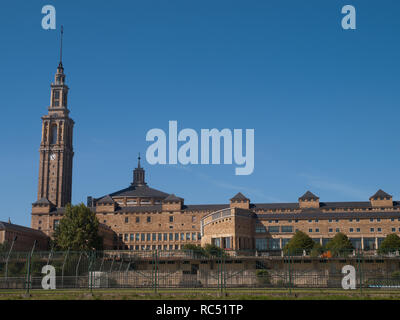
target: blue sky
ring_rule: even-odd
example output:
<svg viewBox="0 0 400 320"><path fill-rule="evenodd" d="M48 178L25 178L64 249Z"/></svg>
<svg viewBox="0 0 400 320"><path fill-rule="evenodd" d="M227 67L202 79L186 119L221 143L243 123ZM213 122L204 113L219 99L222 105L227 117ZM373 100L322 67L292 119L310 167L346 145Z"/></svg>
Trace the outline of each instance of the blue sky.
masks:
<svg viewBox="0 0 400 320"><path fill-rule="evenodd" d="M145 141L146 132L153 128L168 129L168 120L177 120L179 129L192 128L199 132L203 128L255 128L255 170L251 176L235 176L234 165L151 166L144 161L148 185L185 198L185 203L225 203L240 190L254 202L293 202L308 189L319 195L322 201L367 200L379 187L399 198L399 129L400 19L400 3L396 1L320 1L188 0L116 1L49 1L7 1L0 4L0 105L3 113L0 119L0 192L1 196L0 221L10 218L15 224L30 225L31 202L36 201L41 120L49 105L50 87L58 62L60 24L64 24L64 46L63 61L70 90L69 107L75 123L74 140L73 203L85 202L88 195L98 197L129 186L138 151L144 154L150 143ZM357 11L357 31L341 29L341 7L347 4L353 4ZM41 8L47 4L53 4L57 11L57 30L43 30Z"/></svg>

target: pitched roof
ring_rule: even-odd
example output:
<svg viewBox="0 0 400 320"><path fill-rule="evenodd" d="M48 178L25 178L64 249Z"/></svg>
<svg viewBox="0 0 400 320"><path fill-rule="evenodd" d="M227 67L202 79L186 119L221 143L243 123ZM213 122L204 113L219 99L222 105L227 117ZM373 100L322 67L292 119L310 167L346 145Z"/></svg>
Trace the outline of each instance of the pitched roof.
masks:
<svg viewBox="0 0 400 320"><path fill-rule="evenodd" d="M47 198L43 197L37 201L33 203L34 205L37 204L43 204L52 205L52 204Z"/></svg>
<svg viewBox="0 0 400 320"><path fill-rule="evenodd" d="M234 197L229 200L249 200L248 198L244 196L241 192L238 192Z"/></svg>
<svg viewBox="0 0 400 320"><path fill-rule="evenodd" d="M136 185L131 185L130 187L117 191L113 193L109 194L109 196L114 197L132 197L151 198L159 198L163 199L169 196L169 194L149 187L146 185L134 186Z"/></svg>
<svg viewBox="0 0 400 320"><path fill-rule="evenodd" d="M299 200L317 200L320 198L318 197L311 192L309 191L308 191L300 197Z"/></svg>
<svg viewBox="0 0 400 320"><path fill-rule="evenodd" d="M381 189L379 189L376 193L369 198L369 199L376 198L385 198L392 197L392 196L385 192Z"/></svg>
<svg viewBox="0 0 400 320"><path fill-rule="evenodd" d="M97 203L102 204L113 204L115 203L113 199L112 199L110 195L108 195L98 200Z"/></svg>
<svg viewBox="0 0 400 320"><path fill-rule="evenodd" d="M173 202L173 201L177 202L179 201L183 201L183 198L181 198L174 195L176 194L171 194L162 201L169 201Z"/></svg>
<svg viewBox="0 0 400 320"><path fill-rule="evenodd" d="M45 237L47 238L47 235L44 233L42 231L23 226L5 222L0 221L0 230L10 230L20 232L30 232L28 233L34 234L38 236Z"/></svg>

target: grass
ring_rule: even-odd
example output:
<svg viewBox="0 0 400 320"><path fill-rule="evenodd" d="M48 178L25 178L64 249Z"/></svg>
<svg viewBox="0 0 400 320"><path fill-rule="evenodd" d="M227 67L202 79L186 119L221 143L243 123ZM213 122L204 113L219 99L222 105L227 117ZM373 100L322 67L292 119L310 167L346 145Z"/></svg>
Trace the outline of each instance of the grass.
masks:
<svg viewBox="0 0 400 320"><path fill-rule="evenodd" d="M0 300L18 300L22 299L35 300L213 300L217 299L226 300L329 300L400 300L400 291L388 290L364 289L362 295L359 290L350 291L337 289L300 289L292 290L291 295L287 289L230 289L222 296L218 290L190 289L160 289L157 294L150 290L142 289L98 289L94 290L92 295L89 290L66 290L31 290L30 295L27 297L24 290L0 290Z"/></svg>

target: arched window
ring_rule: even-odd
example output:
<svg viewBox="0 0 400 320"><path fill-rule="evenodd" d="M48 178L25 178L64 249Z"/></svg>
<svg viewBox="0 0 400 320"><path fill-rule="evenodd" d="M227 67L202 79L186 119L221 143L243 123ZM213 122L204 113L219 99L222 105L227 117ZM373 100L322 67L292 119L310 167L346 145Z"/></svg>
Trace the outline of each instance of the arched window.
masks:
<svg viewBox="0 0 400 320"><path fill-rule="evenodd" d="M52 125L51 130L51 144L56 144L57 142L57 125Z"/></svg>

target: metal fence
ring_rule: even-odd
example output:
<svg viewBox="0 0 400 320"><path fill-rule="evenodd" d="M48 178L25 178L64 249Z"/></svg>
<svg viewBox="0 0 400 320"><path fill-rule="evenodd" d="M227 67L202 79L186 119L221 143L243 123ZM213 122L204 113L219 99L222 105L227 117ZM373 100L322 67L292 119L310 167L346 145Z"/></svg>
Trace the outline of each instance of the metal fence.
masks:
<svg viewBox="0 0 400 320"><path fill-rule="evenodd" d="M400 289L400 257L398 252L394 250L385 253L354 251L356 250L334 252L329 255L320 254L316 255L305 251L286 253L280 251L268 252L246 251L227 251L218 256L190 251L156 251L122 251L80 252L67 251L59 252L0 252L0 289L41 289L43 279L42 268L48 264L55 268L56 289L80 289L131 288L156 290L163 289L212 289L221 291L238 288L258 289L271 288L292 290L298 288L342 288L343 266L350 265L355 268L357 289L373 288L390 289Z"/></svg>

